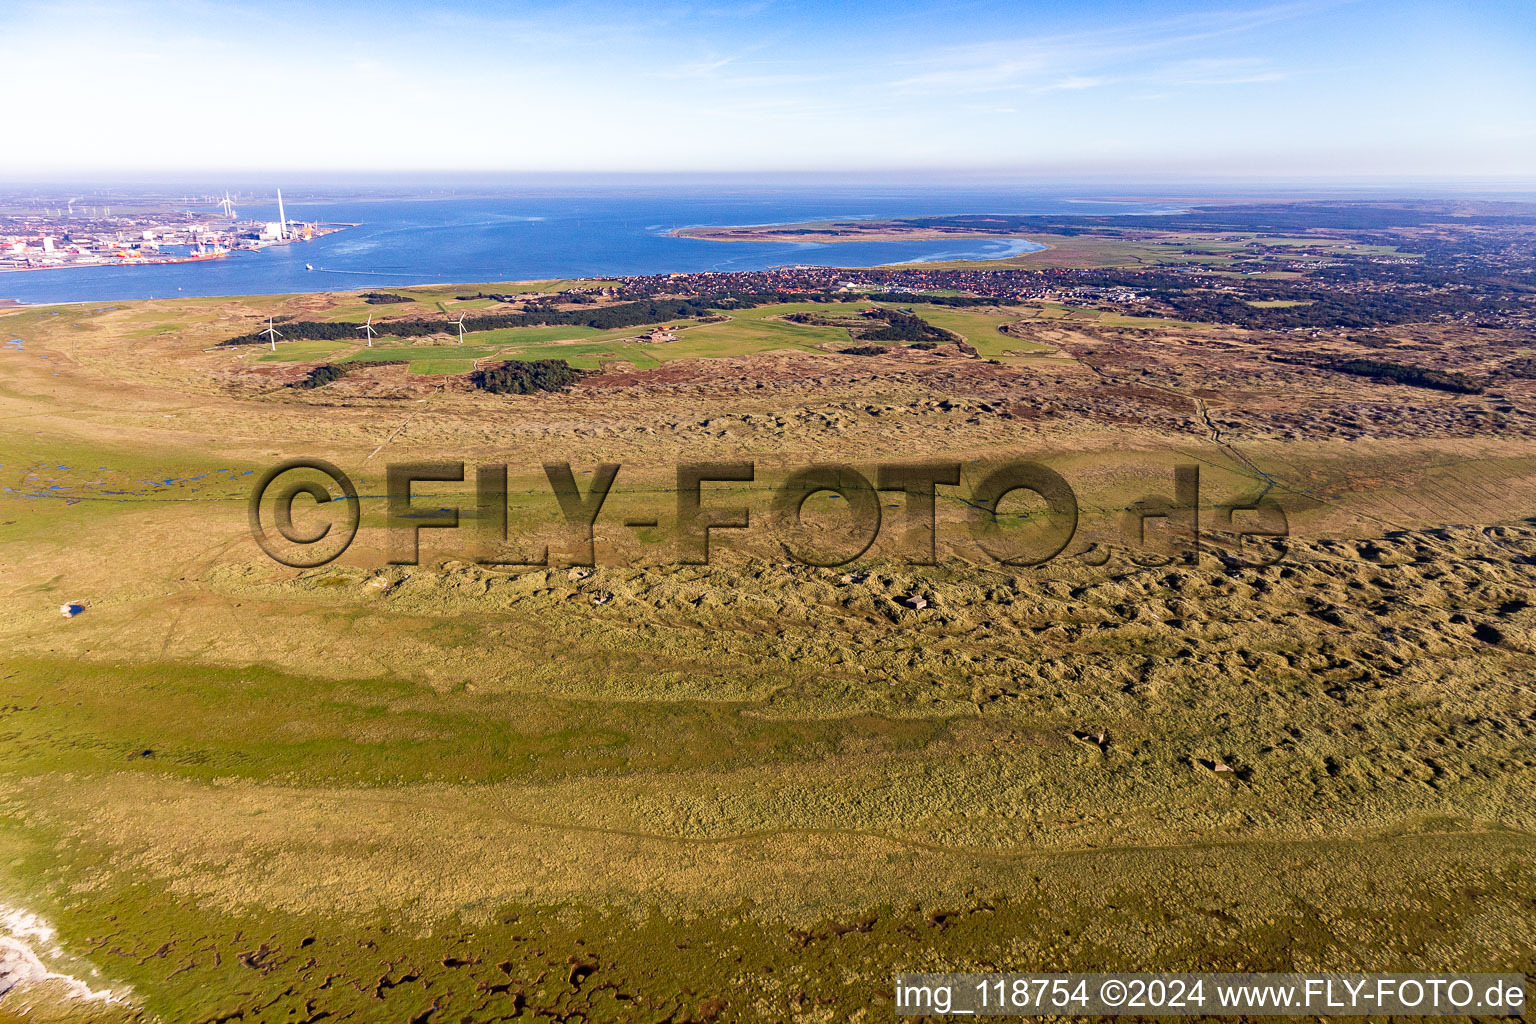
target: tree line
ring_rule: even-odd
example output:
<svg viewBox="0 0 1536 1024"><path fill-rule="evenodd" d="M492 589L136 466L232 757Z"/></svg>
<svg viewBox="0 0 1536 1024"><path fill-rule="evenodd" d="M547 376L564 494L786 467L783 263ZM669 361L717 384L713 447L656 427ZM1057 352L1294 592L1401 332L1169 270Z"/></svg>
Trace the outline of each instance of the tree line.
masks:
<svg viewBox="0 0 1536 1024"><path fill-rule="evenodd" d="M1341 373L1388 380L1405 385L1464 394L1481 394L1484 388L1464 375L1453 371L1441 371L1371 359L1351 359L1325 364L1328 368Z"/></svg>

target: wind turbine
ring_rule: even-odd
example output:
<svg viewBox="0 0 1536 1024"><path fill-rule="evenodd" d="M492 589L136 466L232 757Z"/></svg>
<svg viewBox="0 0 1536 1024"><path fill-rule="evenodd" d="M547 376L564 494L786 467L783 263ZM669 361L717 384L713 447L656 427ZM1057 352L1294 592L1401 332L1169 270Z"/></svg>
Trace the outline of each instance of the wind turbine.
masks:
<svg viewBox="0 0 1536 1024"><path fill-rule="evenodd" d="M225 216L232 219L235 217L235 211L232 200L227 190L225 191L224 198L217 204L223 211Z"/></svg>
<svg viewBox="0 0 1536 1024"><path fill-rule="evenodd" d="M373 336L377 333L371 326L372 314L370 314L366 324L357 328L360 331L366 332L367 340L367 347L371 348L372 340Z"/></svg>
<svg viewBox="0 0 1536 1024"><path fill-rule="evenodd" d="M457 321L453 321L453 325L457 327L459 340L458 343L462 346L465 328L464 327L464 316L462 313Z"/></svg>
<svg viewBox="0 0 1536 1024"><path fill-rule="evenodd" d="M275 343L276 339L283 336L274 328L272 317L269 316L268 327L261 334L269 337L271 349L275 352Z"/></svg>

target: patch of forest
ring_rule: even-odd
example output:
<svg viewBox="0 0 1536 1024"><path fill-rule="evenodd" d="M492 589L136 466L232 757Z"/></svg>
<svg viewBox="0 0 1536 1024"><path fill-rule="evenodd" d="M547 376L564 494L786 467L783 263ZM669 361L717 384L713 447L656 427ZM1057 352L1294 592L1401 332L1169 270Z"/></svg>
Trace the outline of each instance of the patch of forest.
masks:
<svg viewBox="0 0 1536 1024"><path fill-rule="evenodd" d="M472 374L471 381L477 388L494 394L528 394L544 391L558 391L578 381L583 375L565 360L559 359L508 362L503 366L479 370Z"/></svg>
<svg viewBox="0 0 1536 1024"><path fill-rule="evenodd" d="M956 336L950 332L931 324L912 312L888 309L876 309L864 314L868 320L882 322L878 327L859 328L858 341L869 342L938 343L956 340Z"/></svg>
<svg viewBox="0 0 1536 1024"><path fill-rule="evenodd" d="M1428 369L1373 359L1352 359L1325 363L1326 368L1342 373L1385 380L1410 386L1466 394L1479 394L1484 390L1481 385L1461 373Z"/></svg>

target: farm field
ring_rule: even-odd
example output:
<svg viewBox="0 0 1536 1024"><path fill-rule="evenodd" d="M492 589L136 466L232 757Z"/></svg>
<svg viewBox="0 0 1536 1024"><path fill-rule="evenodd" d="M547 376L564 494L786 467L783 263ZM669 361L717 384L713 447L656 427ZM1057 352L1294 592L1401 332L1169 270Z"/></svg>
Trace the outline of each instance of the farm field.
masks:
<svg viewBox="0 0 1536 1024"><path fill-rule="evenodd" d="M853 316L871 303L784 303L671 322L675 341L638 341L653 328L536 327L414 338L221 346L276 319L441 318L467 286L409 290L420 309L368 306L353 292L0 310L0 396L0 646L0 950L27 948L52 973L0 997L0 1021L870 1021L889 1015L896 969L1416 970L1536 970L1529 938L1536 916L1536 748L1530 711L1536 487L1536 380L1496 376L1519 332L1432 323L1308 336L1309 352L1338 360L1379 358L1384 345L1490 384L1474 395L1413 387L1294 363L1296 336L1036 302L1016 306L896 304L973 345L850 354L848 328L787 322L785 315ZM962 484L939 488L931 565L900 490L879 491L877 536L846 566L793 561L771 513L773 489L800 466L958 463ZM295 456L332 461L357 485L358 537L336 561L309 569L280 565L252 540L247 502L263 471ZM997 464L1045 464L1074 489L1077 527L1059 556L1037 566L1004 564L973 529L976 487ZM686 562L678 533L679 463L752 461L753 480L705 484L707 508L748 507L748 527L713 531L709 565ZM421 530L418 563L400 564L386 494L388 465L464 461L466 479L417 483L414 516L457 507L459 527ZM1199 466L1200 551L1165 521L1132 541L1125 516L1143 498L1173 499L1179 466ZM567 462L584 495L602 463L621 463L591 540L566 528L543 464ZM548 358L588 372L560 391L493 395L471 384L473 368ZM1234 534L1265 498L1285 510L1289 550L1276 565L1243 566L1254 545ZM507 465L507 540L485 546L475 467ZM1012 497L987 542L1035 550L1047 525L1042 504ZM851 522L843 501L823 493L807 505L807 534L831 544ZM339 527L338 508L299 500L296 528ZM323 364L348 371L320 388L294 387Z"/></svg>

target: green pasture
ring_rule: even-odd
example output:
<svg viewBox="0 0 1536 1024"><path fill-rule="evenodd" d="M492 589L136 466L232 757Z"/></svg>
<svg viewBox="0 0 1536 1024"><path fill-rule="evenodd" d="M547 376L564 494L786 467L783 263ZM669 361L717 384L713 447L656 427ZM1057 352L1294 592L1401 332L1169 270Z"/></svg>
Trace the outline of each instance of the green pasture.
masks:
<svg viewBox="0 0 1536 1024"><path fill-rule="evenodd" d="M746 309L724 309L715 311L739 320L761 320L796 313L810 313L833 317L857 316L860 310L871 307L872 303L866 300L844 303L804 302L777 303Z"/></svg>
<svg viewBox="0 0 1536 1024"><path fill-rule="evenodd" d="M487 298L480 299L452 300L440 300L435 305L444 312L454 311L463 312L486 309L502 305L495 300Z"/></svg>
<svg viewBox="0 0 1536 1024"><path fill-rule="evenodd" d="M413 363L420 361L470 360L494 357L500 350L500 346L467 344L463 346L453 345L376 347L355 352L347 361L354 362L405 361Z"/></svg>
<svg viewBox="0 0 1536 1024"><path fill-rule="evenodd" d="M733 317L730 321L692 327L677 334L677 341L654 346L660 359L728 357L778 349L794 349L811 350L829 342L846 342L850 338L846 328L813 326L755 317L738 317L733 313L727 313Z"/></svg>
<svg viewBox="0 0 1536 1024"><path fill-rule="evenodd" d="M615 341L649 332L650 327L635 327L614 329L605 331L581 325L555 325L551 326L508 328L473 333L466 336L473 338L477 344L495 344L524 345L534 343L569 341Z"/></svg>
<svg viewBox="0 0 1536 1024"><path fill-rule="evenodd" d="M578 369L598 370L604 361L619 361L631 363L640 368L651 368L660 364L657 354L664 346L653 346L640 343L593 342L584 344L543 344L504 349L499 358L511 360L530 361L544 359L563 359Z"/></svg>
<svg viewBox="0 0 1536 1024"><path fill-rule="evenodd" d="M474 368L474 359L423 359L410 362L409 370L410 374L425 375L440 375L470 373Z"/></svg>
<svg viewBox="0 0 1536 1024"><path fill-rule="evenodd" d="M352 349L357 346L349 342L309 339L287 342L280 339L275 351L262 345L262 353L256 361L261 362L305 362L326 360L336 353Z"/></svg>
<svg viewBox="0 0 1536 1024"><path fill-rule="evenodd" d="M1020 308L963 307L924 306L913 307L915 313L929 323L958 335L985 357L998 358L1009 352L1050 350L1047 346L1004 335L998 330L1002 326L1024 318Z"/></svg>

